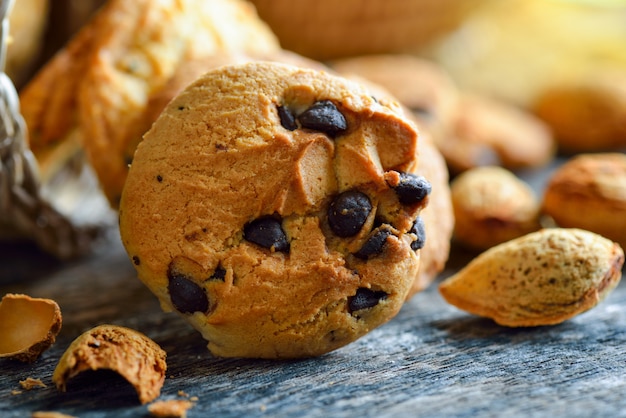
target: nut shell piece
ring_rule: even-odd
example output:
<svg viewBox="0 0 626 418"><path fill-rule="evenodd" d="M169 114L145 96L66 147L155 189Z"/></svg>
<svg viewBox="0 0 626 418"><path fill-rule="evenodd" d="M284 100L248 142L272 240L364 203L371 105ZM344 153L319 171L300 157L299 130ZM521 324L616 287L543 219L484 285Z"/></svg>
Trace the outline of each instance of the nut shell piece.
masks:
<svg viewBox="0 0 626 418"><path fill-rule="evenodd" d="M551 228L532 233L492 248L478 256L459 272L443 281L438 288L445 300L456 307L476 315L491 318L500 325L512 327L525 327L558 324L592 308L604 298L621 280L621 269L624 262L624 252L618 244L591 232L578 229Z"/></svg>
<svg viewBox="0 0 626 418"><path fill-rule="evenodd" d="M57 303L51 299L35 298L21 294L6 294L0 302L0 358L11 358L26 362L33 362L47 349L54 343L62 325L62 317L60 309Z"/></svg>
<svg viewBox="0 0 626 418"><path fill-rule="evenodd" d="M74 340L62 356L54 372L52 379L59 390L65 391L67 381L82 372L88 370L98 370L107 369L115 372L124 378L134 387L142 404L148 403L158 397L165 378L166 366L166 353L152 340L140 332L124 327L112 325L101 325L87 331Z"/></svg>
<svg viewBox="0 0 626 418"><path fill-rule="evenodd" d="M551 217L560 227L585 229L594 232L619 243L622 247L626 247L626 155L622 153L596 153L594 154L580 154L572 158L556 170L551 176L544 192L542 207L543 212Z"/></svg>

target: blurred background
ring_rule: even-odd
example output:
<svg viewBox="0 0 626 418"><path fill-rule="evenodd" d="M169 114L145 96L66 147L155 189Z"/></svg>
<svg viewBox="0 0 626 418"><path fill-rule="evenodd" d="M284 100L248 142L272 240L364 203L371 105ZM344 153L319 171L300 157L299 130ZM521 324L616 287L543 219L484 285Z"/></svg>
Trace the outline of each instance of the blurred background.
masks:
<svg viewBox="0 0 626 418"><path fill-rule="evenodd" d="M318 60L333 59L368 54L408 52L436 62L448 71L460 87L492 95L526 106L530 105L542 91L554 84L598 77L608 72L626 72L626 0L344 0L338 3L332 0L304 1L282 0L252 0L261 18L267 22L279 38L284 48ZM49 59L104 1L100 0L16 0L11 17L12 43L9 47L8 72L18 87L24 84L38 67Z"/></svg>

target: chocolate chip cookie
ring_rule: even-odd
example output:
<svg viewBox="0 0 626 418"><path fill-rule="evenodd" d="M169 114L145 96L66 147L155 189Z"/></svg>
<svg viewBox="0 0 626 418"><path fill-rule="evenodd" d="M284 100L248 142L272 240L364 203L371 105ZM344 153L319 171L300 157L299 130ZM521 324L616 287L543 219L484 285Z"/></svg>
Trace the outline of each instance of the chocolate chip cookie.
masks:
<svg viewBox="0 0 626 418"><path fill-rule="evenodd" d="M367 89L356 83L321 71L277 63L257 62L219 67L198 78L171 101L139 144L123 192L119 211L121 239L141 279L159 299L164 310L178 312L203 334L213 355L230 357L293 358L320 355L348 344L396 316L419 272L420 250L424 240L419 214L428 201L431 187L427 180L416 174L418 131L396 102L373 98Z"/></svg>

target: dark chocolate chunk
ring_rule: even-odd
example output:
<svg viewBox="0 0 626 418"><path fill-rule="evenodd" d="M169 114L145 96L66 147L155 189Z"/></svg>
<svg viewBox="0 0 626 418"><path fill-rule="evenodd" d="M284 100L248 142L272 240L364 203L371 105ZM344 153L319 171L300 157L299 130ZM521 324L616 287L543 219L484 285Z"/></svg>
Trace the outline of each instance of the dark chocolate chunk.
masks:
<svg viewBox="0 0 626 418"><path fill-rule="evenodd" d="M407 205L419 203L431 193L431 184L422 176L409 173L400 172L400 183L394 187L396 193L401 204Z"/></svg>
<svg viewBox="0 0 626 418"><path fill-rule="evenodd" d="M337 108L334 103L328 100L324 100L315 103L297 117L302 127L309 129L326 133L329 137L333 138L347 130L347 123L345 117Z"/></svg>
<svg viewBox="0 0 626 418"><path fill-rule="evenodd" d="M226 271L223 267L219 266L218 266L208 280L225 281Z"/></svg>
<svg viewBox="0 0 626 418"><path fill-rule="evenodd" d="M277 109L281 124L284 128L290 131L296 130L298 126L297 125L295 117L291 111L287 107L283 106L277 106Z"/></svg>
<svg viewBox="0 0 626 418"><path fill-rule="evenodd" d="M410 231L409 232L416 235L417 239L410 244L411 248L415 251L421 249L425 245L426 239L426 235L424 222L422 218L418 217L414 223Z"/></svg>
<svg viewBox="0 0 626 418"><path fill-rule="evenodd" d="M182 313L207 312L209 307L209 303L208 298L204 290L197 284L188 277L172 269L168 269L168 277L169 281L168 286L171 302L178 311Z"/></svg>
<svg viewBox="0 0 626 418"><path fill-rule="evenodd" d="M375 231L362 246L361 249L354 254L358 258L363 259L367 259L371 257L382 253L384 245L388 237L392 234L390 230L386 228L382 228Z"/></svg>
<svg viewBox="0 0 626 418"><path fill-rule="evenodd" d="M336 235L340 237L348 237L356 235L362 228L371 212L372 206L369 197L361 192L354 190L350 190L340 194L330 203L328 211L328 218L329 226Z"/></svg>
<svg viewBox="0 0 626 418"><path fill-rule="evenodd" d="M350 313L364 309L368 309L373 307L377 305L380 301L384 299L388 296L386 292L380 291L374 291L370 289L366 288L359 288L354 296L348 299L348 306Z"/></svg>
<svg viewBox="0 0 626 418"><path fill-rule="evenodd" d="M281 226L281 221L273 217L267 216L255 220L249 223L244 226L244 237L246 240L268 249L274 249L274 251L289 252L289 244L286 235Z"/></svg>

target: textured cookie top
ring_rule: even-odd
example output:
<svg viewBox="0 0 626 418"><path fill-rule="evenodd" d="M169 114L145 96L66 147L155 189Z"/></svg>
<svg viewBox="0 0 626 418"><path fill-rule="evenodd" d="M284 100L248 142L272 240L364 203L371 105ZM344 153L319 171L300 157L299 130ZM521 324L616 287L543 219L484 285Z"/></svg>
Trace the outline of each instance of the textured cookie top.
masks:
<svg viewBox="0 0 626 418"><path fill-rule="evenodd" d="M188 314L192 323L204 333L214 354L270 357L287 357L319 354L345 344L392 317L398 311L419 269L417 218L431 188L425 179L408 173L416 166L417 133L414 125L404 118L397 103L378 101L357 84L322 72L274 63L251 63L214 69L190 85L168 105L137 149L119 206L122 239L142 279L160 299L164 307ZM370 320L358 322L365 315L350 315L366 306L359 304L364 293L374 309ZM247 326L254 335L244 336Z"/></svg>

